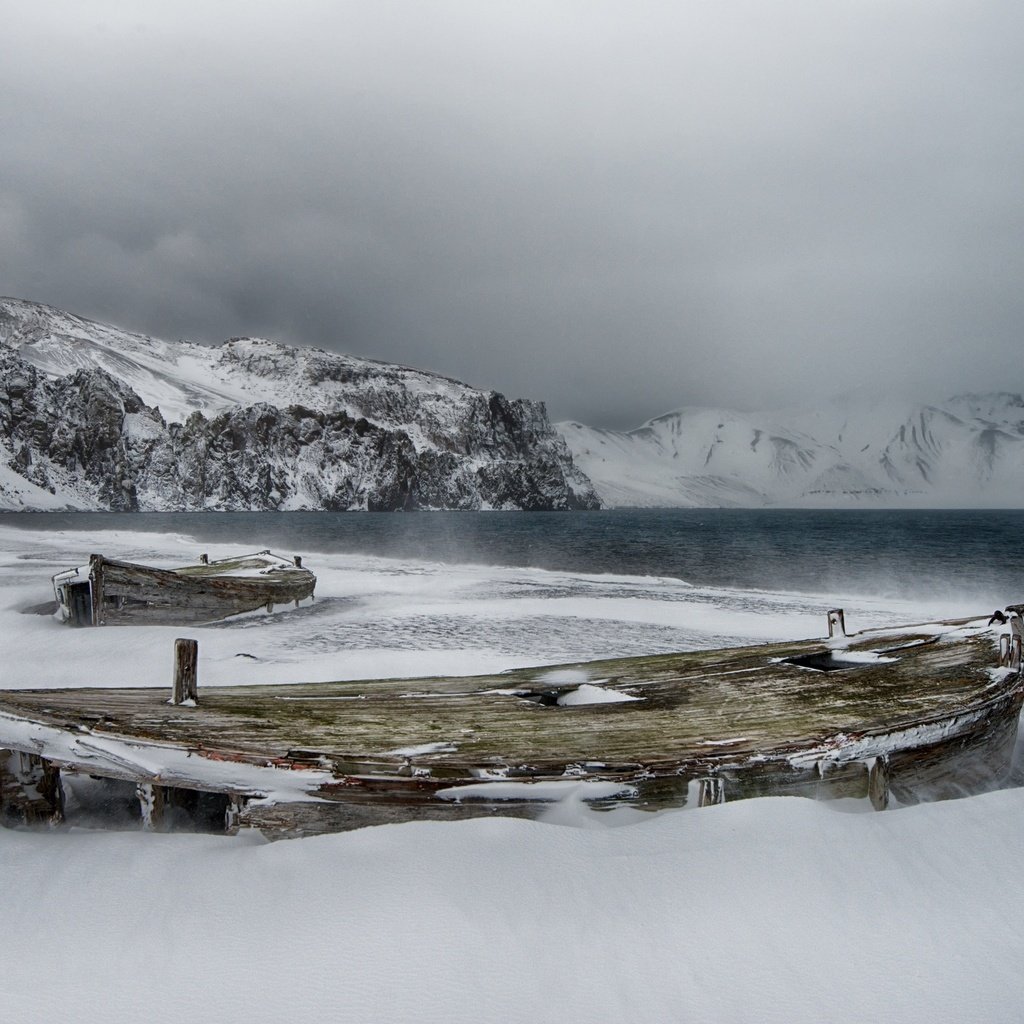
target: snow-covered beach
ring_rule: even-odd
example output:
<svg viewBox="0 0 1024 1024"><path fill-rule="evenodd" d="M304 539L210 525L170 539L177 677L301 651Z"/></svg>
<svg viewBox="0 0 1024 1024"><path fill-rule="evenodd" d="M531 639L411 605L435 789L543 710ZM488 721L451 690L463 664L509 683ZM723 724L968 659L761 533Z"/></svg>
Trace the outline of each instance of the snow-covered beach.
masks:
<svg viewBox="0 0 1024 1024"><path fill-rule="evenodd" d="M851 629L984 612L974 600L953 593L922 599L694 586L679 578L544 570L308 551L301 552L318 577L315 602L294 611L238 619L192 631L200 640L200 685L281 684L330 680L497 672L521 666L821 636L828 606L842 600ZM86 561L91 551L164 567L192 563L206 549L215 557L244 554L264 545L257 533L213 546L182 533L160 534L124 527L145 517L114 517L108 528L22 529L0 518L0 622L5 644L4 688L169 685L170 651L181 626L144 626L108 631L57 629L49 616L32 612L52 599L51 574Z"/></svg>
<svg viewBox="0 0 1024 1024"><path fill-rule="evenodd" d="M3 902L11 934L0 988L10 1019L83 1021L272 1020L303 1015L342 1021L705 1021L1020 1020L1024 998L1018 965L1024 946L1018 876L1024 845L1024 791L1015 789L968 799L869 814L865 803L767 799L661 814L585 812L571 797L552 805L541 823L494 819L448 824L422 822L268 845L255 833L231 838L74 830L51 834L1 830ZM822 634L828 596L691 587L681 580L433 563L305 551L320 580L313 608L190 631L201 640L200 686L490 671L657 645L706 646ZM30 610L49 598L49 575L97 550L160 564L184 563L201 551L192 537L125 531L25 530L0 522L0 633L4 641L3 687L168 684L174 627L71 631ZM842 597L854 626L980 610L956 604Z"/></svg>
<svg viewBox="0 0 1024 1024"><path fill-rule="evenodd" d="M582 829L569 826L493 819L447 825L411 824L267 845L256 839L77 832L59 836L0 831L7 944L2 984L5 1013L10 1020L164 1024L185 1019L244 1022L304 1019L363 1022L710 1022L1015 1022L1021 1020L1024 897L1018 880L1024 844L1024 793L1016 790L879 814L846 814L831 806L798 799L768 799L663 815L619 828Z"/></svg>

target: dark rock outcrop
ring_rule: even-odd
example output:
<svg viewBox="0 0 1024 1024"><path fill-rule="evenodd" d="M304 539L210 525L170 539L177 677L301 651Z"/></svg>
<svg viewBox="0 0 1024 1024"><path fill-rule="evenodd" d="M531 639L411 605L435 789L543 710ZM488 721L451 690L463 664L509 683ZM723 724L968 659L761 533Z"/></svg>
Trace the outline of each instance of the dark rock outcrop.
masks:
<svg viewBox="0 0 1024 1024"><path fill-rule="evenodd" d="M465 414L449 416L453 430L443 430L439 418L425 417L429 436L417 445L407 429L351 415L344 410L325 411L295 404L283 409L264 402L207 415L197 410L182 423L166 423L158 408L147 406L129 386L103 369L85 369L51 380L9 348L0 351L0 455L11 472L73 506L114 510L445 509L497 508L539 510L587 509L599 504L587 479L574 468L563 439L550 427L542 405L477 392ZM416 398L397 387L391 396L377 388L372 400L387 407L390 420L415 413Z"/></svg>

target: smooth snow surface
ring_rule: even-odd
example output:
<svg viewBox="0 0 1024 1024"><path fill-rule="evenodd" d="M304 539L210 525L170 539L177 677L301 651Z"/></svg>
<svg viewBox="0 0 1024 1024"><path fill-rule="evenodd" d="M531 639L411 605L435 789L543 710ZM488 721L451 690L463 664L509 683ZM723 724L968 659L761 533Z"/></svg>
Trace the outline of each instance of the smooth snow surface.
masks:
<svg viewBox="0 0 1024 1024"><path fill-rule="evenodd" d="M875 814L850 814L804 799L764 799L664 814L621 828L575 828L503 819L411 824L267 845L257 839L119 833L32 834L0 830L0 888L6 936L2 982L4 1020L96 1024L175 1024L186 1019L231 1024L299 1020L354 1024L561 1024L581 1022L828 1024L974 1022L1017 1024L1024 1016L1024 886L1024 791L1014 791Z"/></svg>

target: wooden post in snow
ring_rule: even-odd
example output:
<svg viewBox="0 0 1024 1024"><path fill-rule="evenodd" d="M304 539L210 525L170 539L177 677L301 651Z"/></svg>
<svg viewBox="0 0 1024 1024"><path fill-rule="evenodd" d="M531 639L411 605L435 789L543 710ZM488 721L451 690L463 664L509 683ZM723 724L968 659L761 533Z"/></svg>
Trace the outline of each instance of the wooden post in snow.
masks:
<svg viewBox="0 0 1024 1024"><path fill-rule="evenodd" d="M198 644L195 639L179 638L175 640L174 655L174 673L171 703L178 706L186 701L198 702L197 678Z"/></svg>
<svg viewBox="0 0 1024 1024"><path fill-rule="evenodd" d="M877 811L885 810L888 806L889 800L889 782L888 759L883 756L878 756L869 763L868 770L868 795L873 808Z"/></svg>

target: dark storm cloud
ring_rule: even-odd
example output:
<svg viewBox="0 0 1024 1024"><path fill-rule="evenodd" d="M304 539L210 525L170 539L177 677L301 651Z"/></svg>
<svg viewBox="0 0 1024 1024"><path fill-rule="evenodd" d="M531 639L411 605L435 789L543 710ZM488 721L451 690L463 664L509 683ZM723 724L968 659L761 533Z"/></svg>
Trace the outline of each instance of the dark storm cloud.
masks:
<svg viewBox="0 0 1024 1024"><path fill-rule="evenodd" d="M1024 35L1024 11L1018 3L870 2L561 2L365 3L62 3L8 5L0 51L0 293L25 296L162 336L214 341L245 332L427 367L508 393L546 398L554 416L626 426L685 402L765 406L866 386L936 394L971 388L1020 388Z"/></svg>

